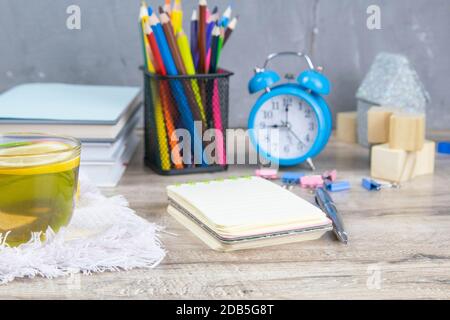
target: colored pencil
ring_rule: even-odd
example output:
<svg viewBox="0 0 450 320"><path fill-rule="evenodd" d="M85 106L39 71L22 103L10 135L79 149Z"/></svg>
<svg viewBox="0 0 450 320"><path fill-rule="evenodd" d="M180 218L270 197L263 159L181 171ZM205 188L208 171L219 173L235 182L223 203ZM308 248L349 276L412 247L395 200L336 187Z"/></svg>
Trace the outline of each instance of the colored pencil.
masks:
<svg viewBox="0 0 450 320"><path fill-rule="evenodd" d="M207 0L199 0L199 11L198 34L198 39L199 61L199 67L200 73L207 74L206 65L206 20Z"/></svg>
<svg viewBox="0 0 450 320"><path fill-rule="evenodd" d="M173 28L170 21L168 14L164 13L160 15L161 20L161 24L163 28L166 38L177 68L179 74L183 75L187 75L186 67L185 66L173 32ZM197 102L195 98L195 94L190 83L186 81L182 81L187 97L190 103L192 114L195 121L203 121L200 112L200 107ZM204 125L207 123L203 123Z"/></svg>
<svg viewBox="0 0 450 320"><path fill-rule="evenodd" d="M224 36L224 32L223 28L220 28L220 35L218 43L217 50L216 64L217 66L219 65L219 61L221 53L223 46Z"/></svg>
<svg viewBox="0 0 450 320"><path fill-rule="evenodd" d="M218 14L217 12L210 15L207 21L206 38L206 46L208 50L211 45L211 39L212 31L214 28L218 19Z"/></svg>
<svg viewBox="0 0 450 320"><path fill-rule="evenodd" d="M198 19L197 12L194 8L191 18L190 31L190 36L191 52L193 59L195 68L197 69L198 65L199 58L198 51Z"/></svg>
<svg viewBox="0 0 450 320"><path fill-rule="evenodd" d="M172 89L172 94L176 101L179 109L179 113L184 126L191 133L192 144L194 148L194 158L195 162L201 162L203 166L206 164L203 159L202 140L195 126L194 119L186 96L182 85L179 80L173 80L169 82ZM149 22L154 33L168 74L171 75L178 75L177 69L170 50L161 25L159 20L151 8L149 6Z"/></svg>
<svg viewBox="0 0 450 320"><path fill-rule="evenodd" d="M165 3L163 7L163 12L166 12L170 17L171 13L171 0L165 0Z"/></svg>
<svg viewBox="0 0 450 320"><path fill-rule="evenodd" d="M226 165L226 157L224 137L223 134L224 134L223 127L221 109L220 104L220 100L218 86L218 80L214 78L214 84L212 101L212 105L213 127L215 128L216 138L215 136L216 145L217 159L219 165Z"/></svg>
<svg viewBox="0 0 450 320"><path fill-rule="evenodd" d="M154 107L154 118L156 130L156 134L158 142L159 158L161 169L166 171L171 169L170 162L171 164L167 140L166 129L166 125L164 120L163 111L161 103L160 95L156 87L156 83L152 80L150 80L150 84L151 96L153 101ZM147 39L147 43L150 43L150 35L149 35L152 31L148 24L148 16L144 16L141 21L144 28L145 39ZM153 66L148 70L154 73L159 67Z"/></svg>
<svg viewBox="0 0 450 320"><path fill-rule="evenodd" d="M190 41L191 53L193 58L197 51L198 39L197 27L198 29L198 22L197 11L194 9L192 13L190 27Z"/></svg>
<svg viewBox="0 0 450 320"><path fill-rule="evenodd" d="M169 47L178 72L178 74L182 74L182 75L186 74L186 70L182 60L180 52L179 52L173 30L173 27L170 21L170 19L166 13L162 13L160 16L161 25L163 29L165 37L167 41Z"/></svg>
<svg viewBox="0 0 450 320"><path fill-rule="evenodd" d="M228 25L225 31L224 39L223 44L224 47L230 37L232 33L235 29L238 22L238 20L239 16L235 16Z"/></svg>
<svg viewBox="0 0 450 320"><path fill-rule="evenodd" d="M228 6L224 13L223 13L222 17L220 21L220 25L225 28L228 26L231 16L232 10L231 6Z"/></svg>
<svg viewBox="0 0 450 320"><path fill-rule="evenodd" d="M147 9L145 3L142 3L140 8L139 19L139 26L142 42L142 46L144 61L144 65L146 70L154 73L154 69L150 57L150 50L148 42L145 36L145 23L146 19L148 19Z"/></svg>
<svg viewBox="0 0 450 320"><path fill-rule="evenodd" d="M208 90L210 95L208 98L208 102L211 106L213 125L216 131L216 142L217 160L220 165L225 165L225 152L223 134L222 116L221 114L220 101L218 89L218 80L214 78L213 84ZM217 59L218 47L220 39L220 27L216 25L213 30L212 34L211 57L211 65L209 71L211 73L217 73Z"/></svg>
<svg viewBox="0 0 450 320"><path fill-rule="evenodd" d="M163 75L167 75L167 72L165 68L159 48L157 44L155 35L152 30L149 22L147 20L146 27L146 33L149 44L154 57L154 66L156 73Z"/></svg>
<svg viewBox="0 0 450 320"><path fill-rule="evenodd" d="M195 75L195 68L192 57L191 52L189 48L189 44L188 39L186 34L181 30L177 35L177 43L188 75ZM200 93L200 90L196 79L191 79L191 83L195 98L199 107L202 119L206 125L206 117L205 112Z"/></svg>
<svg viewBox="0 0 450 320"><path fill-rule="evenodd" d="M211 48L212 32L217 21L219 16L217 11L217 9L215 13L213 9L213 13L208 17L207 21L206 42L206 48L207 52L206 61L206 70L209 70L210 65L211 61Z"/></svg>
<svg viewBox="0 0 450 320"><path fill-rule="evenodd" d="M219 26L216 25L213 30L212 32L212 36L211 55L211 63L209 71L209 73L216 73L217 71L217 58L218 48L220 36L220 30Z"/></svg>
<svg viewBox="0 0 450 320"><path fill-rule="evenodd" d="M183 169L183 163L178 144L176 139L173 139L176 137L175 128L173 117L176 115L176 111L173 106L167 94L168 90L170 90L166 81L161 81L159 89L159 94L163 108L162 108L164 116L167 133L171 151L171 158L175 168L179 169ZM157 43L155 36L151 29L149 24L147 24L147 35L149 39L150 46L154 54L155 60L155 68L156 72L164 76L167 74Z"/></svg>
<svg viewBox="0 0 450 320"><path fill-rule="evenodd" d="M181 2L181 0L175 0L171 15L170 16L173 28L174 28L174 33L176 34L182 29L183 17L183 12Z"/></svg>
<svg viewBox="0 0 450 320"><path fill-rule="evenodd" d="M155 13L151 9L149 6L149 22L152 29L156 38L161 55L168 74L171 75L177 75L178 73L173 59L166 39L162 27L158 18Z"/></svg>

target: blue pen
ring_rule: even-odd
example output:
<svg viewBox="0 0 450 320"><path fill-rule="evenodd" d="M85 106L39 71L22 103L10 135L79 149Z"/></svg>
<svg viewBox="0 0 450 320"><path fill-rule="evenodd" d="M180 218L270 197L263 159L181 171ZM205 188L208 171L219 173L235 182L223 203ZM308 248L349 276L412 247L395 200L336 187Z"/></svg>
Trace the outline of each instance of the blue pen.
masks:
<svg viewBox="0 0 450 320"><path fill-rule="evenodd" d="M173 95L177 101L177 105L179 106L181 118L184 125L187 128L191 135L194 148L194 152L195 162L200 161L203 166L207 164L204 160L203 156L202 139L195 126L194 119L191 112L188 101L181 83L177 80L169 81L173 91ZM149 20L161 53L162 58L168 74L171 75L179 75L169 47L159 20L154 13L151 7L148 7L149 16Z"/></svg>

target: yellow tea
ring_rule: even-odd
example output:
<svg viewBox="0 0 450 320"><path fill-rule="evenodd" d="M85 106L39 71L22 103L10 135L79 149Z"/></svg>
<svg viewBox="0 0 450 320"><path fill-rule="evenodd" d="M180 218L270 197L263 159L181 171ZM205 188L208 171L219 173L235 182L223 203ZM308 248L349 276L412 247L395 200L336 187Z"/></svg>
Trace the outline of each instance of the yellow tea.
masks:
<svg viewBox="0 0 450 320"><path fill-rule="evenodd" d="M29 142L12 142L0 144L0 232L3 236L7 235L6 242L10 245L16 245L29 241L32 232L42 232L43 235L49 226L56 232L63 226L68 224L72 215L77 187L80 156L80 147L59 141L36 140Z"/></svg>

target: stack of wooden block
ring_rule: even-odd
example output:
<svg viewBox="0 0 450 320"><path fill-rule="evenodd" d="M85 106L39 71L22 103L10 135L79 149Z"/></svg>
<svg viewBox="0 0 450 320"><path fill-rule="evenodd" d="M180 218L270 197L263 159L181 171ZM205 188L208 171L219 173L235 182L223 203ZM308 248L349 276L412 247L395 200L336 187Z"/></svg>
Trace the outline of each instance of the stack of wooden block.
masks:
<svg viewBox="0 0 450 320"><path fill-rule="evenodd" d="M372 145L371 160L371 177L381 179L393 182L403 182L411 179L419 175L430 174L434 172L435 142L425 140L425 116L421 114L397 113L398 109L386 107L380 107L376 106L371 108L368 112L368 142Z"/></svg>

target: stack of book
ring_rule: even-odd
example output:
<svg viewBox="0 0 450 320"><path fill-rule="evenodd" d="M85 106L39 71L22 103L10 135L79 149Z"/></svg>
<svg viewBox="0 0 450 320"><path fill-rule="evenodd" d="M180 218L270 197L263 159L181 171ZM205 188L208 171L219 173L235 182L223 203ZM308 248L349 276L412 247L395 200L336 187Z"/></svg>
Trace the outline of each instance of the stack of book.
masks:
<svg viewBox="0 0 450 320"><path fill-rule="evenodd" d="M16 86L0 95L0 134L11 132L42 132L51 134L71 136L77 138L82 142L81 169L97 186L114 186L118 183L139 143L139 138L135 132L136 127L142 122L142 100L139 88L129 87L74 85L51 83L35 83Z"/></svg>

